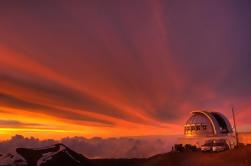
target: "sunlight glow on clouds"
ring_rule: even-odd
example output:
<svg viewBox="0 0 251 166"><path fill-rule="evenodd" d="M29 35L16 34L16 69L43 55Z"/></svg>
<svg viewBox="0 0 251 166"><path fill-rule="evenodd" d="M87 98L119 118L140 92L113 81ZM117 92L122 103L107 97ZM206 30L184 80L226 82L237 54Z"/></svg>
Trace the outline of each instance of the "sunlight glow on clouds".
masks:
<svg viewBox="0 0 251 166"><path fill-rule="evenodd" d="M251 40L250 35L251 24L246 20L250 20L249 2L243 2L238 4L241 8L236 7L235 1L211 1L205 2L197 1L180 3L174 0L162 1L97 1L75 1L75 3L64 1L43 2L39 3L31 2L1 2L0 9L0 75L0 131L1 139L5 139L16 133L28 136L36 136L40 138L61 138L67 136L83 136L87 137L98 136L104 137L117 136L158 135L178 134L182 133L182 126L190 111L194 109L209 109L222 112L230 117L230 107L234 104L238 110L237 116L241 129L248 130L247 124L251 122L249 118L250 102L250 74L251 70L250 47Z"/></svg>

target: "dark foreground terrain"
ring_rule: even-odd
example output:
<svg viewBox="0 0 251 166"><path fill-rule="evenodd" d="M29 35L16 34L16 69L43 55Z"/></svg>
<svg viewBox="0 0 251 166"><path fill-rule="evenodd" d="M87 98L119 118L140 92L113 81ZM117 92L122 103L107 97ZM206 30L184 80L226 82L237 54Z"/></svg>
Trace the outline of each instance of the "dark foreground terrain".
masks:
<svg viewBox="0 0 251 166"><path fill-rule="evenodd" d="M82 155L75 152L66 146L62 144L57 144L49 147L45 147L37 149L17 148L17 155L7 154L0 156L0 165L3 166L213 166L211 165L220 166L251 166L251 145L245 146L239 148L234 150L217 153L190 152L171 152L164 154L157 155L150 158L144 159L98 159L92 160L87 158Z"/></svg>

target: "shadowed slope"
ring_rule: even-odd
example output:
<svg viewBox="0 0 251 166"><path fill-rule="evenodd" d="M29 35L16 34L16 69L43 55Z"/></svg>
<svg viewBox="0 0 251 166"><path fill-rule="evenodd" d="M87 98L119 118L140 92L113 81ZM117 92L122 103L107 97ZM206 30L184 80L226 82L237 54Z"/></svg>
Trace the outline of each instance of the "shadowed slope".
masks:
<svg viewBox="0 0 251 166"><path fill-rule="evenodd" d="M145 158L139 159L89 159L85 157L80 154L73 151L64 145L62 144L56 144L49 147L45 147L37 149L17 148L17 152L27 161L18 160L18 156L8 155L1 158L1 163L9 163L7 165L12 165L16 163L20 163L26 166L28 162L28 166L58 166L56 165L65 166L210 166L214 165L221 166L247 166L251 165L251 145L243 146L239 148L234 150L217 153L190 152L171 152L164 154L157 155L150 158L144 159Z"/></svg>
<svg viewBox="0 0 251 166"><path fill-rule="evenodd" d="M98 160L94 160L95 165L100 166L108 166L112 165L127 166L213 166L211 165L220 166L250 166L251 164L251 145L248 146L239 148L231 151L227 151L219 153L214 153L192 152L171 152L164 154L157 155L147 159L126 159L108 160L110 159L102 160L104 159Z"/></svg>
<svg viewBox="0 0 251 166"><path fill-rule="evenodd" d="M172 165L179 166L210 166L214 165L223 166L247 166L251 165L251 145L248 146L239 148L231 151L227 151L219 153L214 153L192 152L188 152L180 153L172 152L165 154L154 156L141 163L140 166L174 166Z"/></svg>
<svg viewBox="0 0 251 166"><path fill-rule="evenodd" d="M49 147L45 147L36 149L22 148L18 148L16 149L17 153L24 157L28 164L28 166L53 166L57 165L66 166L78 166L83 165L87 166L91 165L91 162L86 158L82 155L75 152L66 146L62 144L56 144L54 145Z"/></svg>

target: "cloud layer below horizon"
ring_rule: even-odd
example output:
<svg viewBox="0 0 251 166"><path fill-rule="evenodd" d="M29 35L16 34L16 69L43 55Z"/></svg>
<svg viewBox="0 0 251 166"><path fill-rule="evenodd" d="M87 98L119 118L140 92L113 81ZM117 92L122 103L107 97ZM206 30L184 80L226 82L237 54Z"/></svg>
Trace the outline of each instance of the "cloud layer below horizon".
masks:
<svg viewBox="0 0 251 166"><path fill-rule="evenodd" d="M171 150L171 146L176 142L176 136L162 136L134 137L106 138L106 139L99 137L95 137L90 139L83 137L69 137L58 140L52 139L39 140L39 139L32 137L28 138L21 135L15 135L8 140L0 141L0 154L6 154L10 153L12 154L16 154L16 148L38 148L51 146L58 143L62 143L70 148L75 151L82 154L86 157L94 159L95 158L144 158L152 156L157 154L169 152Z"/></svg>
<svg viewBox="0 0 251 166"><path fill-rule="evenodd" d="M201 109L219 111L231 118L230 109L233 104L237 109L237 117L240 130L247 131L251 129L250 123L251 97L250 92L251 54L251 22L250 1L239 2L226 0L198 1L188 2L172 0L164 1L97 1L80 1L68 2L64 1L42 2L0 2L0 124L0 132L1 138L7 138L16 133L28 136L36 136L40 138L61 138L67 136L84 136L88 137L97 136L105 137L124 136L180 134L184 122L192 109Z"/></svg>

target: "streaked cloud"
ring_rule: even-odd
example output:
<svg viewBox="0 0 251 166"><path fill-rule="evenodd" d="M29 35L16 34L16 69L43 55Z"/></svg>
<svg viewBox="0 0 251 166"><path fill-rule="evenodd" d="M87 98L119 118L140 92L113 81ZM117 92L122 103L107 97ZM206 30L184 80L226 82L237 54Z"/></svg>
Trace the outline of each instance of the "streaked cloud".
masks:
<svg viewBox="0 0 251 166"><path fill-rule="evenodd" d="M12 125L21 128L30 124L39 124L69 132L70 136L76 135L97 136L107 137L114 136L151 135L182 133L182 125L192 109L208 109L222 112L231 117L230 108L235 104L237 111L237 117L241 130L248 130L250 103L250 51L250 21L251 14L249 10L250 3L246 1L240 2L222 0L184 2L171 0L165 1L103 1L68 1L38 2L1 2L0 29L0 114L7 128ZM34 134L39 137L45 132L35 133L18 131L17 133L29 136ZM3 131L3 136L8 137L14 133ZM52 135L47 137L64 137L59 134Z"/></svg>

